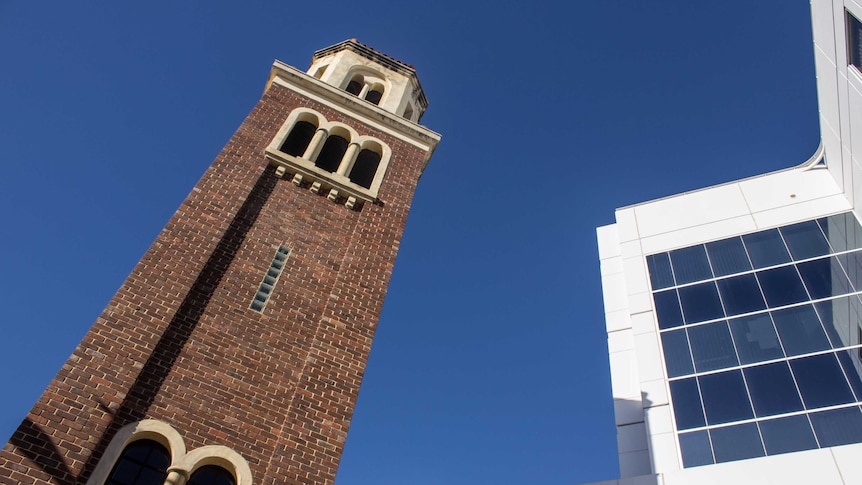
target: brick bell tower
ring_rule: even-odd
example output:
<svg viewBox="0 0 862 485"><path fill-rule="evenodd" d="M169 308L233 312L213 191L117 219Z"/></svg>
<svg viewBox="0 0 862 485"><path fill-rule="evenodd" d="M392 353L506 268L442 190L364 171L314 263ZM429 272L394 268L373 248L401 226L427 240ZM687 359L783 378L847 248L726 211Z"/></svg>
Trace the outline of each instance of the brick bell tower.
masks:
<svg viewBox="0 0 862 485"><path fill-rule="evenodd" d="M417 123L428 104L414 68L350 39L315 53L307 74L275 61L263 96L173 216L0 453L0 483L129 484L329 484L333 482L416 184L441 136Z"/></svg>

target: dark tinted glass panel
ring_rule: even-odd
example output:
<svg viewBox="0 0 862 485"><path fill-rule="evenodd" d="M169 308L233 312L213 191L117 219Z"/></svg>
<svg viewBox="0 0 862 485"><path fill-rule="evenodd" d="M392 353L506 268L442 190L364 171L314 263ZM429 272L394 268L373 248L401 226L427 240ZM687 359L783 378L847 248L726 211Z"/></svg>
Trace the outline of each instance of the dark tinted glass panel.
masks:
<svg viewBox="0 0 862 485"><path fill-rule="evenodd" d="M370 188L377 171L381 156L375 152L367 149L363 149L359 153L349 174L349 179L356 184L366 188Z"/></svg>
<svg viewBox="0 0 862 485"><path fill-rule="evenodd" d="M220 467L212 465L207 465L196 470L189 479L188 485L236 485L232 475L224 469Z"/></svg>
<svg viewBox="0 0 862 485"><path fill-rule="evenodd" d="M136 462L120 460L115 466L107 482L108 484L115 485L135 485L138 477L142 469L142 465Z"/></svg>
<svg viewBox="0 0 862 485"><path fill-rule="evenodd" d="M690 378L670 382L671 395L674 408L674 412L677 428L681 430L704 426L705 424L697 383L695 378Z"/></svg>
<svg viewBox="0 0 862 485"><path fill-rule="evenodd" d="M740 238L736 237L706 244L706 247L713 270L716 276L723 276L746 271L753 269L752 268Z"/></svg>
<svg viewBox="0 0 862 485"><path fill-rule="evenodd" d="M764 456L764 452L757 426L755 423L745 424L714 429L710 430L716 462L718 463L739 460L756 457Z"/></svg>
<svg viewBox="0 0 862 485"><path fill-rule="evenodd" d="M653 290L658 290L672 286L674 286L674 282L668 253L661 253L647 257L647 261L651 284Z"/></svg>
<svg viewBox="0 0 862 485"><path fill-rule="evenodd" d="M854 398L844 375L834 354L825 354L794 360L790 362L791 367L802 395L806 408L811 409L854 402Z"/></svg>
<svg viewBox="0 0 862 485"><path fill-rule="evenodd" d="M659 327L662 329L671 328L682 325L683 321L676 289L667 291L655 293L653 296L656 308L657 317L659 322Z"/></svg>
<svg viewBox="0 0 862 485"><path fill-rule="evenodd" d="M671 251L670 256L677 284L685 284L712 278L712 276L705 249L703 245L698 245L687 248Z"/></svg>
<svg viewBox="0 0 862 485"><path fill-rule="evenodd" d="M764 421L759 424L767 454L772 455L818 448L808 419L805 415L801 415Z"/></svg>
<svg viewBox="0 0 862 485"><path fill-rule="evenodd" d="M744 242L750 256L752 262L755 268L761 268L785 263L790 261L790 257L788 253L777 229L770 230L742 236Z"/></svg>
<svg viewBox="0 0 862 485"><path fill-rule="evenodd" d="M853 407L826 411L810 414L810 418L821 447L828 447L861 442L862 440L862 414L857 406Z"/></svg>
<svg viewBox="0 0 862 485"><path fill-rule="evenodd" d="M311 123L303 121L299 121L294 126L282 145L279 151L298 157L302 157L314 135L317 129L317 127Z"/></svg>
<svg viewBox="0 0 862 485"><path fill-rule="evenodd" d="M711 425L753 418L753 414L740 370L734 370L715 374L698 377L700 385L707 421Z"/></svg>
<svg viewBox="0 0 862 485"><path fill-rule="evenodd" d="M851 283L856 291L862 291L862 253L858 252L852 252L839 255L837 257L849 277Z"/></svg>
<svg viewBox="0 0 862 485"><path fill-rule="evenodd" d="M695 365L698 372L704 372L738 365L738 362L728 327L727 322L721 321L688 328L688 332L691 343L691 347Z"/></svg>
<svg viewBox="0 0 862 485"><path fill-rule="evenodd" d="M760 417L803 410L803 406L799 396L787 363L783 362L775 363L748 368L743 370L756 414Z"/></svg>
<svg viewBox="0 0 862 485"><path fill-rule="evenodd" d="M706 465L714 463L709 437L707 431L697 431L695 432L680 434L679 439L682 455L684 467L690 467Z"/></svg>
<svg viewBox="0 0 862 485"><path fill-rule="evenodd" d="M837 348L854 345L859 326L861 320L862 306L857 296L851 296L815 303L815 306L833 347Z"/></svg>
<svg viewBox="0 0 862 485"><path fill-rule="evenodd" d="M781 341L788 356L799 355L829 349L830 345L813 306L809 304L771 312Z"/></svg>
<svg viewBox="0 0 862 485"><path fill-rule="evenodd" d="M134 485L162 485L164 482L166 476L165 472L160 471L147 468L143 468Z"/></svg>
<svg viewBox="0 0 862 485"><path fill-rule="evenodd" d="M862 370L862 365L860 362L860 349L853 349L855 350L837 352L837 356L856 396L856 401L862 401L862 379L860 379L860 370Z"/></svg>
<svg viewBox="0 0 862 485"><path fill-rule="evenodd" d="M862 247L862 230L851 212L844 213L818 220L818 222L826 235L834 251L838 252L855 249Z"/></svg>
<svg viewBox="0 0 862 485"><path fill-rule="evenodd" d="M784 357L771 320L767 313L735 319L729 322L740 360L742 364L752 363Z"/></svg>
<svg viewBox="0 0 862 485"><path fill-rule="evenodd" d="M808 221L802 223L786 226L779 229L782 234L792 257L796 260L806 259L827 254L830 252L830 248L825 238L818 225L815 221Z"/></svg>
<svg viewBox="0 0 862 485"><path fill-rule="evenodd" d="M327 138L320 152L315 163L316 166L326 171L333 172L337 170L340 164L348 146L348 141L340 136L332 135Z"/></svg>
<svg viewBox="0 0 862 485"><path fill-rule="evenodd" d="M682 306L685 322L689 324L723 317L724 315L715 282L708 282L680 288L679 293L680 299Z"/></svg>
<svg viewBox="0 0 862 485"><path fill-rule="evenodd" d="M728 315L733 315L747 313L765 309L766 305L754 274L747 274L716 281L718 286L725 309Z"/></svg>
<svg viewBox="0 0 862 485"><path fill-rule="evenodd" d="M772 269L756 273L759 281L769 307L772 308L787 305L804 301L808 299L807 295L801 280L794 266L787 266Z"/></svg>
<svg viewBox="0 0 862 485"><path fill-rule="evenodd" d="M170 460L167 449L155 441L147 440L138 440L127 445L115 464L105 483L112 485L148 485L153 484L158 485L162 484L166 476L166 470Z"/></svg>
<svg viewBox="0 0 862 485"><path fill-rule="evenodd" d="M668 375L670 378L693 373L693 369L686 332L684 329L661 333L663 350Z"/></svg>
<svg viewBox="0 0 862 485"><path fill-rule="evenodd" d="M843 270L835 257L820 259L798 264L797 267L812 299L818 299L850 293L850 284Z"/></svg>
<svg viewBox="0 0 862 485"><path fill-rule="evenodd" d="M862 71L862 24L858 19L848 12L847 11L848 57L849 63Z"/></svg>

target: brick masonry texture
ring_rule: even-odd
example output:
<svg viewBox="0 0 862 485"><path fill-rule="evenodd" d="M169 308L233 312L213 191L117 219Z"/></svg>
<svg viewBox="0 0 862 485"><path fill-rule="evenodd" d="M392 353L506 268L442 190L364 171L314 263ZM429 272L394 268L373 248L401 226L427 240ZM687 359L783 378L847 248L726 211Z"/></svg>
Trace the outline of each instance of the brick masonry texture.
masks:
<svg viewBox="0 0 862 485"><path fill-rule="evenodd" d="M119 427L149 417L167 422L181 433L190 451L205 445L225 445L247 459L256 484L329 484L333 482L415 187L426 152L278 85L271 86L173 216L0 453L0 483L84 484ZM275 176L262 153L292 109L306 106L389 144L393 153L379 196L385 205L366 204L356 212ZM261 314L248 307L280 243L292 250L271 299Z"/></svg>

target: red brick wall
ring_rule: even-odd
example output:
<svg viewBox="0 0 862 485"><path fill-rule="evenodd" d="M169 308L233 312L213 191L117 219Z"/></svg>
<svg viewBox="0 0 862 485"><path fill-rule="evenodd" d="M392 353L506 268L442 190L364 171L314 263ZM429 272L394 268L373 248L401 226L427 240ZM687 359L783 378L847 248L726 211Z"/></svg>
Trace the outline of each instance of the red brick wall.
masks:
<svg viewBox="0 0 862 485"><path fill-rule="evenodd" d="M125 424L147 418L163 420L176 428L183 436L189 450L214 443L232 448L248 460L256 484L329 484L333 482L393 265L425 153L421 150L275 84L260 101L173 216L0 454L0 483L84 483L115 432ZM306 106L387 143L393 152L379 196L384 206L365 204L361 211L351 211L287 180L277 179L262 154L292 109ZM279 243L291 248L290 257L263 314L247 309Z"/></svg>

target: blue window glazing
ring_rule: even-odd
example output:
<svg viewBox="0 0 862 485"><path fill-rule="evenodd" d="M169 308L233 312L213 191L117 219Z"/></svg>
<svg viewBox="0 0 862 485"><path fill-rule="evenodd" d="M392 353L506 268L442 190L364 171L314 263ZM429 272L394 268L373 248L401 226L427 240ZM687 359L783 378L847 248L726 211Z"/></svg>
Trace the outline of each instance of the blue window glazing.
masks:
<svg viewBox="0 0 862 485"><path fill-rule="evenodd" d="M767 453L771 455L817 448L817 443L807 415L797 415L782 418L764 421L760 423L760 428Z"/></svg>
<svg viewBox="0 0 862 485"><path fill-rule="evenodd" d="M719 280L717 282L720 294L728 315L736 315L753 312L765 309L766 305L758 284L755 275L750 273L742 275Z"/></svg>
<svg viewBox="0 0 862 485"><path fill-rule="evenodd" d="M737 318L729 321L738 355L741 364L750 364L784 357L770 314L766 313Z"/></svg>
<svg viewBox="0 0 862 485"><path fill-rule="evenodd" d="M845 444L862 442L862 245L862 227L850 212L648 256L647 261L683 465L689 467Z"/></svg>
<svg viewBox="0 0 862 485"><path fill-rule="evenodd" d="M669 253L675 277L678 284L683 284L710 279L713 277L704 246L700 245L673 251Z"/></svg>
<svg viewBox="0 0 862 485"><path fill-rule="evenodd" d="M789 262L790 258L785 245L777 229L774 229L747 235L742 237L752 262L755 268L764 268Z"/></svg>
<svg viewBox="0 0 862 485"><path fill-rule="evenodd" d="M761 441L757 425L754 423L748 423L739 425L717 428L710 430L716 462L718 463L764 456L764 450Z"/></svg>
<svg viewBox="0 0 862 485"><path fill-rule="evenodd" d="M801 260L824 255L830 253L830 248L819 226L816 221L809 221L780 228L780 231L794 260Z"/></svg>
<svg viewBox="0 0 862 485"><path fill-rule="evenodd" d="M724 313L722 307L715 282L709 281L709 282L686 286L679 288L679 295L682 306L685 323L690 324L724 317Z"/></svg>
<svg viewBox="0 0 862 485"><path fill-rule="evenodd" d="M694 326L688 329L688 334L695 366L697 372L703 372L736 366L739 362L736 355L727 322L723 320L705 325Z"/></svg>
<svg viewBox="0 0 862 485"><path fill-rule="evenodd" d="M752 269L751 263L742 242L741 238L735 237L706 244L705 246L715 274L718 277L748 271Z"/></svg>
<svg viewBox="0 0 862 485"><path fill-rule="evenodd" d="M674 286L674 280L668 253L661 253L647 258L648 268L652 289L657 290Z"/></svg>

